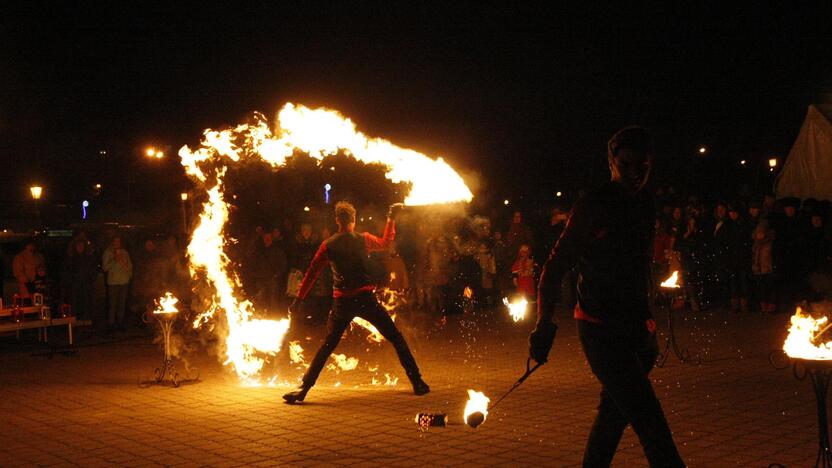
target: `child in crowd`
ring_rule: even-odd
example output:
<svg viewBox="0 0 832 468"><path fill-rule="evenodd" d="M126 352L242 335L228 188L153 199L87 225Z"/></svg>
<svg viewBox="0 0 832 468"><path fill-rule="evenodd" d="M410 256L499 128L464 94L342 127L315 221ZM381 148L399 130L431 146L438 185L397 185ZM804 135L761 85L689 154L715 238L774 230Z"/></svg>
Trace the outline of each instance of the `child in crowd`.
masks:
<svg viewBox="0 0 832 468"><path fill-rule="evenodd" d="M535 265L534 261L531 257L531 251L529 245L523 244L519 250L518 256L512 266L512 274L516 288L517 294L524 296L528 301L536 301L535 276Z"/></svg>

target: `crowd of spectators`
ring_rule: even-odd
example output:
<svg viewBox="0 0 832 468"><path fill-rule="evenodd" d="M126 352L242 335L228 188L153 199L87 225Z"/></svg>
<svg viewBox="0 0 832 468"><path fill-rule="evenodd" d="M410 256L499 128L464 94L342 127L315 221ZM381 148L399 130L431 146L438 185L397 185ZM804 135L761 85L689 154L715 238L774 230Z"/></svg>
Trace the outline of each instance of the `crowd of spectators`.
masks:
<svg viewBox="0 0 832 468"><path fill-rule="evenodd" d="M670 190L656 191L656 213L652 260L653 288L673 271L679 271L685 301L694 312L707 308L722 308L740 312L790 313L799 300L815 300L829 295L832 273L832 245L829 226L830 207L828 202L790 199L775 200L772 196L729 202L704 203L696 197L679 197ZM416 211L402 216L394 249L370 256L377 284L399 291L411 308L437 318L465 312L466 307L491 308L520 296L534 302L540 268L566 226L570 206L560 204L547 211L512 210L501 226L497 209L485 216L453 214L438 216ZM11 264L20 299L26 300L39 291L56 303L70 303L79 319L92 319L97 306L111 331L138 323L142 314L154 307L154 300L168 290L187 302L191 289L183 246L175 236L139 238L131 250L119 234L109 236L102 250L84 232L78 232L68 246L58 275L50 275L34 241L27 242ZM322 218L317 223L306 219L295 230L287 220L278 227L257 226L240 236L231 253L241 279L243 293L261 310L283 310L297 293L302 276L322 241L334 233L330 220ZM310 320L323 320L331 304L332 277L328 269L320 276L307 302ZM576 302L574 272L563 279L561 301L568 308ZM103 280L106 302L96 299L96 283ZM358 227L373 231L381 230L383 220Z"/></svg>

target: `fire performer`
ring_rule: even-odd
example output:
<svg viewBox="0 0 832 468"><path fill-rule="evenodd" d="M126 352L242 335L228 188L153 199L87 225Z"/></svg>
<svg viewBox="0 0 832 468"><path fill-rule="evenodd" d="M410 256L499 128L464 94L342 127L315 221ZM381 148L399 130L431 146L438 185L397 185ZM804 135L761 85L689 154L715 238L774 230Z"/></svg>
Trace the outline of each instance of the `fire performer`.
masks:
<svg viewBox="0 0 832 468"><path fill-rule="evenodd" d="M429 392L429 387L422 379L416 362L405 340L390 317L377 301L373 293L375 287L372 283L367 262L369 252L389 249L395 237L395 218L405 205L398 203L390 207L383 237L379 238L369 233L354 233L356 211L352 205L346 202L339 202L334 209L338 232L323 242L314 257L302 281L297 298L289 308L293 314L300 309L321 270L329 263L333 273L333 304L327 323L327 335L324 343L315 356L304 376L300 388L283 396L287 404L303 401L308 391L315 383L327 360L338 344L346 328L357 315L373 324L385 338L393 345L413 387L414 394L423 395Z"/></svg>
<svg viewBox="0 0 832 468"><path fill-rule="evenodd" d="M648 304L649 263L654 211L652 198L644 189L650 173L653 154L652 139L644 128L628 127L616 133L608 142L608 162L612 177L610 182L589 193L576 203L562 235L545 263L539 284L538 323L529 338L531 357L540 364L547 360L557 329L552 319L563 275L576 265L579 273L577 306L574 311L579 338L591 369L602 385L600 404L584 453L583 466L610 466L626 425L630 424L639 438L650 465L656 467L684 466L674 442L664 414L648 375L654 364L658 353L654 322Z"/></svg>

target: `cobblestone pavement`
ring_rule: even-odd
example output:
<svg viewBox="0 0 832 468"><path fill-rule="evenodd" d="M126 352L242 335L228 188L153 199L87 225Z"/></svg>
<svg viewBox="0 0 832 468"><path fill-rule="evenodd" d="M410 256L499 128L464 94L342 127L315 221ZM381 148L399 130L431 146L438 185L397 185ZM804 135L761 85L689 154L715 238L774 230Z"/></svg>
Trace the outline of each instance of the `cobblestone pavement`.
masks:
<svg viewBox="0 0 832 468"><path fill-rule="evenodd" d="M157 386L141 389L136 382L159 364L161 350L150 339L134 336L111 341L82 337L77 356L46 358L6 337L0 362L0 467L41 465L130 466L171 465L260 466L352 465L405 466L444 465L520 465L579 466L585 440L595 413L599 387L583 358L571 319L561 316L561 328L550 361L494 410L480 427L474 430L461 423L468 388L479 390L496 400L524 370L529 322L512 323L500 311L478 319L451 320L441 328L427 323L405 325L407 317L399 319L433 392L423 397L414 397L390 346L369 344L360 330L350 333L336 352L359 358L359 368L346 372L325 371L303 405L283 405L280 397L287 387L246 388L210 354L211 342L189 352L191 365L200 367L200 381L177 388ZM680 364L675 356L651 374L683 457L690 466L767 466L774 462L789 466L813 466L817 449L817 427L814 396L808 381L797 381L789 370L775 370L768 362L769 351L778 348L786 332L787 316L738 315L712 311L678 317L678 340L704 359L701 365ZM644 466L646 462L636 437L628 428L614 461L614 466ZM413 417L421 411L448 412L450 426L419 433ZM294 331L310 358L322 334L318 331ZM276 368L283 379L294 382L301 374L282 355ZM385 372L400 378L397 385L371 385L373 378L385 382Z"/></svg>

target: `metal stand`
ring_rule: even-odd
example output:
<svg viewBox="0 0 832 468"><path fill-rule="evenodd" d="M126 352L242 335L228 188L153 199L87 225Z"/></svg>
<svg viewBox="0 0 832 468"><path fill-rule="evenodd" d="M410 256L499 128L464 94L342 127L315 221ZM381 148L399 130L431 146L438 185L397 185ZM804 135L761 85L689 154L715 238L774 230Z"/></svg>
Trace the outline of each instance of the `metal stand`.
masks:
<svg viewBox="0 0 832 468"><path fill-rule="evenodd" d="M673 323L673 308L672 306L673 296L664 292L662 301L666 310L668 329L665 337L665 341L663 349L657 356L656 363L656 367L663 367L672 352L681 363L688 363L690 359L689 351L685 348L680 347L677 343Z"/></svg>
<svg viewBox="0 0 832 468"><path fill-rule="evenodd" d="M827 402L830 379L832 376L832 369L828 364L814 365L810 362L804 362L802 367L805 369L801 373L798 365L799 361L795 360L793 366L793 374L799 380L805 380L807 374L810 378L817 403L818 431L818 452L816 460L815 467L832 467L832 454L830 447Z"/></svg>
<svg viewBox="0 0 832 468"><path fill-rule="evenodd" d="M186 369L184 374L180 375L173 363L170 348L170 339L171 333L176 316L175 314L150 314L156 317L163 334L164 346L164 356L161 367L155 369L153 379L145 380L140 380L139 385L143 387L147 387L154 384L165 385L169 382L174 387L179 387L181 383L195 381L199 379L199 371L195 368ZM149 320L145 319L145 323Z"/></svg>

